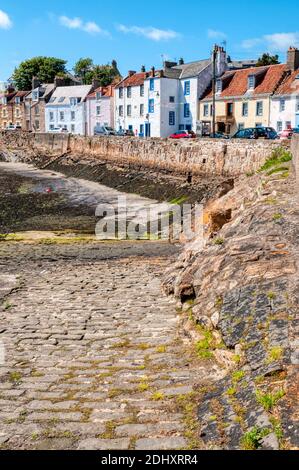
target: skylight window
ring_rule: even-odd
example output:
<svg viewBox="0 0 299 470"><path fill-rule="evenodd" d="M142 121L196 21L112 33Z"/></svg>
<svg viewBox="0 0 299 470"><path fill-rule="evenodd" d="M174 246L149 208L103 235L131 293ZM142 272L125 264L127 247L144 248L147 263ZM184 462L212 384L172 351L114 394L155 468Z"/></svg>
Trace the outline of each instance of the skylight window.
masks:
<svg viewBox="0 0 299 470"><path fill-rule="evenodd" d="M65 100L65 97L60 97L58 102L61 103Z"/></svg>
<svg viewBox="0 0 299 470"><path fill-rule="evenodd" d="M255 87L255 77L254 75L250 75L248 78L248 89L254 89Z"/></svg>

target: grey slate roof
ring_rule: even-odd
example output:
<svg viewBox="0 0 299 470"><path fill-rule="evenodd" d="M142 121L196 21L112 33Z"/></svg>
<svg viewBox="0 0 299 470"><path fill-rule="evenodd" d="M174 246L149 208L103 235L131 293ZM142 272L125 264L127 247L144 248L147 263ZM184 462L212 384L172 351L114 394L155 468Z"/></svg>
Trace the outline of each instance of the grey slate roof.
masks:
<svg viewBox="0 0 299 470"><path fill-rule="evenodd" d="M248 68L256 66L257 62L257 60L247 59L249 60L233 60L229 62L228 61L228 65L229 69L233 69L235 70L237 69Z"/></svg>
<svg viewBox="0 0 299 470"><path fill-rule="evenodd" d="M70 98L78 98L82 102L84 101L92 89L92 85L78 85L80 86L75 86L57 87L52 96L50 101L47 106L52 106L58 105L62 106L70 104Z"/></svg>
<svg viewBox="0 0 299 470"><path fill-rule="evenodd" d="M54 90L55 86L54 84L41 84L40 86L33 90L27 95L26 99L32 99L32 95L33 91L39 91L39 98L45 98Z"/></svg>
<svg viewBox="0 0 299 470"><path fill-rule="evenodd" d="M204 59L206 60L202 60L189 63L181 65L174 66L173 69L178 70L180 70L180 76L179 78L183 79L187 78L191 78L196 76L204 69L209 65L211 64L211 59Z"/></svg>

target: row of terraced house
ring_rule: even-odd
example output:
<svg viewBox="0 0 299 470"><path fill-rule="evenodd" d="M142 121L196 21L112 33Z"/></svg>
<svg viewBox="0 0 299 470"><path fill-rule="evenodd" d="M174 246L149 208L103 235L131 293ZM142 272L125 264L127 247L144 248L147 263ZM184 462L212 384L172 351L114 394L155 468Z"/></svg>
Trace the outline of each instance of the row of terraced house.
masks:
<svg viewBox="0 0 299 470"><path fill-rule="evenodd" d="M9 88L0 95L0 128L4 129L11 124L28 131L39 132L53 132L59 129L75 134L93 136L96 128L104 126L120 130L131 130L138 137L166 137L175 132L182 130L191 130L200 135L211 133L215 106L216 131L230 135L243 128L265 126L272 127L279 132L288 128L299 127L299 49L292 47L287 50L287 63L257 67L255 61L232 61L222 47L216 46L213 58L190 63L165 61L162 68L158 70L153 67L148 72L143 66L139 72L129 71L126 77L116 84L102 88L96 80L90 85L72 84L65 87L60 78L52 84L44 84L33 78L32 91L19 91Z"/></svg>

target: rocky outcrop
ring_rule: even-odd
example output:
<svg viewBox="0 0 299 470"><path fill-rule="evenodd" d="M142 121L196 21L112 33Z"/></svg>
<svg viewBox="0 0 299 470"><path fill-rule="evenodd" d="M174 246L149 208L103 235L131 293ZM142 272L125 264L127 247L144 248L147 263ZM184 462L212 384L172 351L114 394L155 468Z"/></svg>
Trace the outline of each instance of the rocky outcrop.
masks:
<svg viewBox="0 0 299 470"><path fill-rule="evenodd" d="M200 250L194 249L195 244L188 245L178 263L167 272L164 281L164 288L167 293L175 295L183 311L189 310L189 317L201 331L206 339L212 334L221 334L223 345L218 347L211 341L197 343L197 350L201 355L219 360L228 359L228 376L206 393L199 405L198 413L201 426L201 437L209 447L217 442L221 448L295 448L299 446L298 425L298 348L298 339L295 335L298 322L298 254L299 218L296 173L285 152L281 152L268 161L260 173L236 180L234 189L222 197L209 203L205 210L205 246Z"/></svg>

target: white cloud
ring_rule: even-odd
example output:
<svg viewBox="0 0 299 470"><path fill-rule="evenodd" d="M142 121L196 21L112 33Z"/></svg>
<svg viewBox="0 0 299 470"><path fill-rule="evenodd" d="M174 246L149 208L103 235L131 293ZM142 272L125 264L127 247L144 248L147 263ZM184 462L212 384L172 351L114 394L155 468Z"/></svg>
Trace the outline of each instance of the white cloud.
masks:
<svg viewBox="0 0 299 470"><path fill-rule="evenodd" d="M128 27L124 25L120 25L116 28L120 31L126 34L133 34L138 35L157 42L161 41L165 41L178 38L180 35L179 33L172 30L163 30L153 27L142 27L134 26Z"/></svg>
<svg viewBox="0 0 299 470"><path fill-rule="evenodd" d="M86 32L90 34L100 34L108 36L109 34L108 32L104 30L98 25L94 22L88 21L90 22L85 22L80 18L78 17L70 18L66 16L60 16L59 19L59 23L63 26L69 29L80 30Z"/></svg>
<svg viewBox="0 0 299 470"><path fill-rule="evenodd" d="M292 33L278 33L270 35L265 35L264 37L266 41L267 41L271 50L278 51L286 51L289 47L290 46L295 46L295 47L299 46L299 32L296 32Z"/></svg>
<svg viewBox="0 0 299 470"><path fill-rule="evenodd" d="M215 39L227 39L227 35L224 32L211 29L208 29L207 33L208 37L208 38Z"/></svg>
<svg viewBox="0 0 299 470"><path fill-rule="evenodd" d="M284 52L291 46L299 47L299 32L292 32L290 33L276 33L269 35L265 35L260 38L255 38L244 40L242 43L242 47L246 49L253 49L257 46L261 45L269 51L274 52Z"/></svg>
<svg viewBox="0 0 299 470"><path fill-rule="evenodd" d="M3 12L5 11L0 10L0 29L5 29L7 30L11 28L12 26L12 22L10 18L7 13Z"/></svg>

